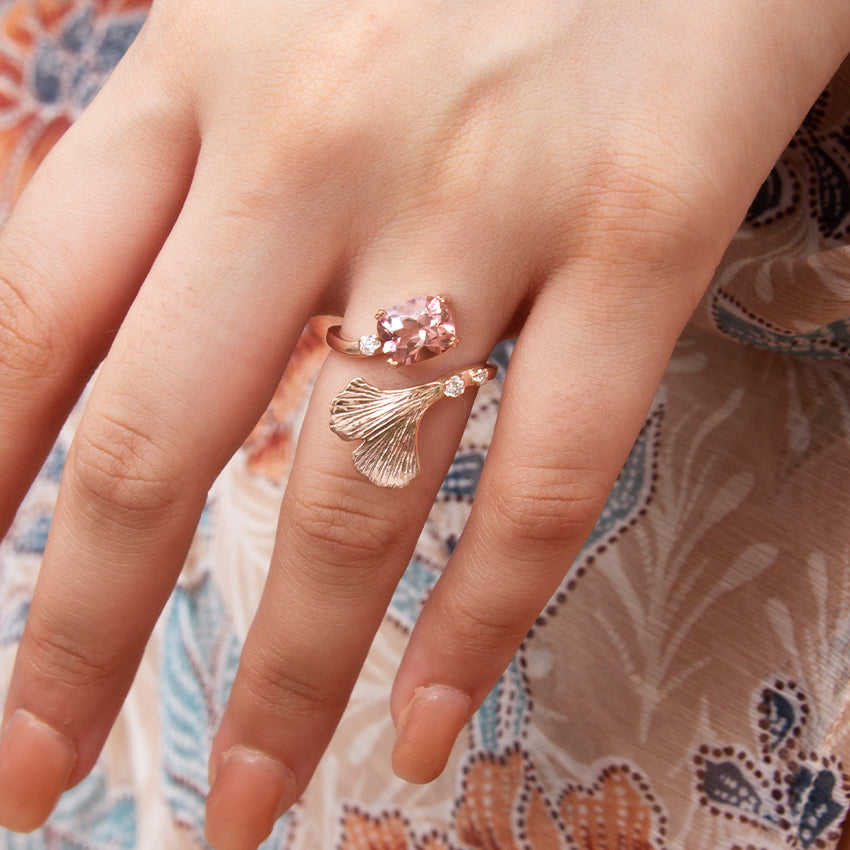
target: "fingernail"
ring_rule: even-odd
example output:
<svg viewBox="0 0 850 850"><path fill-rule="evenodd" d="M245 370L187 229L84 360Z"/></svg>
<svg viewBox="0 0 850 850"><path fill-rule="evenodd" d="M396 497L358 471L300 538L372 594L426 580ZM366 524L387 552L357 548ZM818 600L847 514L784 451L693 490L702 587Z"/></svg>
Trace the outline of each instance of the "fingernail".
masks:
<svg viewBox="0 0 850 850"><path fill-rule="evenodd" d="M450 687L438 685L417 688L411 701L400 713L396 740L392 756L393 769L397 776L411 783L424 784L437 778L446 765L457 737L467 721L471 702L469 695Z"/></svg>
<svg viewBox="0 0 850 850"><path fill-rule="evenodd" d="M77 758L74 744L66 737L24 710L16 710L8 723L0 739L0 825L17 832L30 832L41 826L51 813L69 782Z"/></svg>
<svg viewBox="0 0 850 850"><path fill-rule="evenodd" d="M214 783L208 797L205 830L207 842L216 850L254 850L270 835L276 820L296 802L296 782L294 774L287 767L263 754L244 747L234 746L222 755L217 768Z"/></svg>

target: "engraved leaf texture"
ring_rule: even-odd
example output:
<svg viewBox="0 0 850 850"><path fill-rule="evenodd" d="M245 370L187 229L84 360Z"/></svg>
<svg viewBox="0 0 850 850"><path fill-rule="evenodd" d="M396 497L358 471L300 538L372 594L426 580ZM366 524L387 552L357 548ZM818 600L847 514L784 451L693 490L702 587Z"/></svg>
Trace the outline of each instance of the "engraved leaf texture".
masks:
<svg viewBox="0 0 850 850"><path fill-rule="evenodd" d="M345 440L363 439L363 443L353 453L354 467L377 486L403 488L419 474L417 437L420 419L424 413L442 394L441 382L434 382L399 390L382 390L371 385L361 377L350 382L347 387L334 398L331 405L331 430Z"/></svg>

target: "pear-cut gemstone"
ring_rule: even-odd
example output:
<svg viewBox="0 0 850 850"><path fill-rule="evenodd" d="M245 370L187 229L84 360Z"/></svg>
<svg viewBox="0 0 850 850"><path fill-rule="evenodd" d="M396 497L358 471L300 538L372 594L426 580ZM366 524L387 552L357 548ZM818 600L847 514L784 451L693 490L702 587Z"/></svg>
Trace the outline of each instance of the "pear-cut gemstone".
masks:
<svg viewBox="0 0 850 850"><path fill-rule="evenodd" d="M440 354L457 343L454 322L444 300L438 296L420 296L379 313L377 334L382 343L383 352L388 355L388 361L391 365L400 366L415 364Z"/></svg>

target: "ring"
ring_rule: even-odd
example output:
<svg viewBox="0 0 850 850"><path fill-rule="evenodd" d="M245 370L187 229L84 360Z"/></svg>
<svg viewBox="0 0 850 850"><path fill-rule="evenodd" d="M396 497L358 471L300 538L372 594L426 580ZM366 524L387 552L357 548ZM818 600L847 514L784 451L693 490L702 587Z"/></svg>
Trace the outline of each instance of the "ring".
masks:
<svg viewBox="0 0 850 850"><path fill-rule="evenodd" d="M346 355L356 357L371 357L381 353L387 355L387 362L394 367L410 365L432 358L458 344L454 323L445 298L439 295L427 295L413 298L402 304L378 311L375 316L378 322L376 333L363 335L358 340L349 340L342 337L340 324L329 328L326 335L326 341L331 348Z"/></svg>
<svg viewBox="0 0 850 850"><path fill-rule="evenodd" d="M395 488L405 487L419 475L418 434L420 421L425 412L442 397L457 398L469 388L482 386L494 378L499 369L493 363L487 363L451 375L443 379L405 389L389 390L376 388L361 378L353 379L331 402L330 429L343 439L364 441L353 451L353 461L356 470L377 486Z"/></svg>

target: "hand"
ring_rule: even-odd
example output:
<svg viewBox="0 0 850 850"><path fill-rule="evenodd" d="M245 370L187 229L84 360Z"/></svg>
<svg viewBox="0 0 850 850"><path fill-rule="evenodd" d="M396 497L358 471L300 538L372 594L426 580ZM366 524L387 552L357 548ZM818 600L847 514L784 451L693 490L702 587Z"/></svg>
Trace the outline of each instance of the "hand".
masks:
<svg viewBox="0 0 850 850"><path fill-rule="evenodd" d="M207 835L217 848L255 847L307 783L333 731L459 440L472 395L440 402L423 420L420 477L402 491L378 488L353 470L350 445L328 430L329 401L356 375L382 386L411 386L482 362L498 340L519 332L492 445L467 527L412 636L390 700L399 735L393 767L412 782L437 776L457 732L491 689L588 534L641 426L673 345L763 178L850 46L846 0L787 3L779 11L760 3L511 2L405 3L160 0L136 43L94 103L57 145L21 199L0 240L0 521L5 530L79 391L104 360L69 456L42 570L7 699L0 753L0 821L14 829L33 829L45 819L60 793L90 771L126 694L147 638L181 568L209 486L264 410L306 320L317 313L344 313L343 335L354 338L371 329L375 310L427 292L450 296L462 343L428 364L392 372L382 364L331 354L314 391L284 501L270 574L211 756Z"/></svg>

